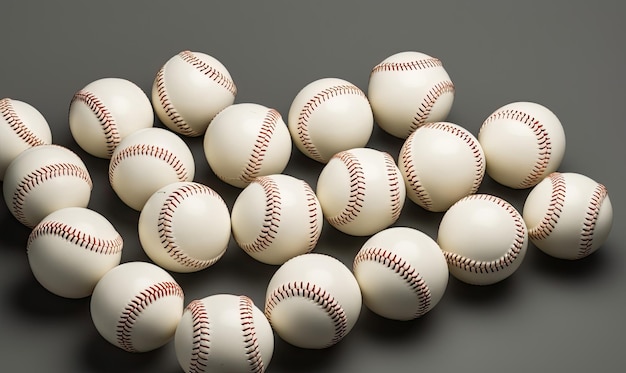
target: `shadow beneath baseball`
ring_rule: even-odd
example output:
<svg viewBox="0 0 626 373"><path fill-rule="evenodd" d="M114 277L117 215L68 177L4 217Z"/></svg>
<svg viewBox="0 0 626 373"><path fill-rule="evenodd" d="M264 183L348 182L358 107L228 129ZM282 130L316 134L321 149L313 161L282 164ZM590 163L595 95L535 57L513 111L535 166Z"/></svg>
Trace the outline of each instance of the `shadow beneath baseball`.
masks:
<svg viewBox="0 0 626 373"><path fill-rule="evenodd" d="M81 348L77 350L77 364L80 368L80 371L87 371L96 373L119 372L180 372L181 369L177 362L172 342L152 351L136 353L131 353L123 350L111 344L98 334L94 327L86 335L85 342L81 344Z"/></svg>
<svg viewBox="0 0 626 373"><path fill-rule="evenodd" d="M297 347L286 342L277 335L275 335L275 343L273 357L270 363L267 367L268 371L285 372L299 372L303 373L312 372L321 372L331 370L334 364L342 358L345 342L345 340L340 341L334 345L324 349L309 349Z"/></svg>
<svg viewBox="0 0 626 373"><path fill-rule="evenodd" d="M463 303L470 306L478 306L483 307L503 303L514 297L515 289L518 285L519 277L514 274L509 277L496 283L488 285L474 285L463 282L451 276L450 277L446 291L446 295Z"/></svg>
<svg viewBox="0 0 626 373"><path fill-rule="evenodd" d="M23 278L13 290L9 297L8 301L19 313L28 315L30 317L42 319L52 319L57 321L84 317L85 310L89 308L89 297L74 299L65 298L52 293L43 287L31 274Z"/></svg>
<svg viewBox="0 0 626 373"><path fill-rule="evenodd" d="M410 320L394 320L386 318L376 314L368 309L364 307L357 325L359 329L355 330L356 334L361 330L366 334L368 338L390 344L404 344L410 341L415 341L416 338L427 340L428 336L434 330L434 326L437 322L438 312L434 309L420 317Z"/></svg>
<svg viewBox="0 0 626 373"><path fill-rule="evenodd" d="M613 270L619 270L615 265L615 261L611 259L610 252L620 249L616 247L602 247L587 257L575 260L571 260L561 259L550 256L531 244L528 249L528 266L541 275L556 279L566 280L568 282L584 283L593 280L597 280L601 278L611 278Z"/></svg>

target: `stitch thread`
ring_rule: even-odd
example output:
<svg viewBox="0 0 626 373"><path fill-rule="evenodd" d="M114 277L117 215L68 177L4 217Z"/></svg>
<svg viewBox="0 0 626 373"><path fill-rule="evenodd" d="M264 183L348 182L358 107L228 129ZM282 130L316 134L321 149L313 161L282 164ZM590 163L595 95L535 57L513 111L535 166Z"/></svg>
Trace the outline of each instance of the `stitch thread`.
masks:
<svg viewBox="0 0 626 373"><path fill-rule="evenodd" d="M12 100L8 98L0 99L0 114L7 123L13 132L27 145L31 147L42 145L46 143L44 140L35 135L21 119L15 110L12 104Z"/></svg>
<svg viewBox="0 0 626 373"><path fill-rule="evenodd" d="M208 360L211 354L211 347L212 343L211 336L211 330L212 324L208 316L204 303L200 300L194 300L186 307L186 311L191 314L192 332L192 342L191 355L188 370L191 373L205 372Z"/></svg>
<svg viewBox="0 0 626 373"><path fill-rule="evenodd" d="M340 213L334 216L328 217L328 221L333 225L341 225L346 224L356 219L361 210L364 206L365 192L366 187L365 181L365 177L362 166L359 161L358 158L348 151L343 151L334 155L332 158L335 158L344 164L348 171L350 179L350 194L346 205Z"/></svg>
<svg viewBox="0 0 626 373"><path fill-rule="evenodd" d="M123 243L122 237L118 234L112 239L103 239L89 234L67 224L56 221L45 221L36 225L28 238L27 247L31 246L32 242L41 237L48 235L62 238L67 241L84 249L95 252L99 254L110 255L119 253L122 249Z"/></svg>
<svg viewBox="0 0 626 373"><path fill-rule="evenodd" d="M368 247L358 253L354 261L354 268L364 261L372 261L380 264L396 273L405 283L417 297L419 301L419 305L413 316L420 317L430 310L432 301L431 291L421 275L414 267L401 257L382 248L374 247Z"/></svg>
<svg viewBox="0 0 626 373"><path fill-rule="evenodd" d="M565 179L561 173L555 172L548 176L551 183L552 192L547 211L540 223L535 227L530 228L528 231L529 236L534 240L539 240L546 239L553 231L555 229L560 218L565 201L566 191L566 184Z"/></svg>
<svg viewBox="0 0 626 373"><path fill-rule="evenodd" d="M77 102L81 102L87 106L96 117L100 124L104 134L106 144L107 154L110 157L121 139L116 122L111 113L97 96L90 92L83 90L81 90L74 95L71 101L70 106Z"/></svg>
<svg viewBox="0 0 626 373"><path fill-rule="evenodd" d="M109 179L112 184L115 171L118 165L125 159L137 156L145 156L159 159L170 165L175 173L179 181L186 181L189 175L185 166L181 160L169 150L154 145L142 144L137 144L126 147L114 155L111 160L109 170Z"/></svg>
<svg viewBox="0 0 626 373"><path fill-rule="evenodd" d="M424 125L431 113L432 109L438 100L443 94L450 93L454 93L455 89L454 85L451 81L447 80L436 84L427 92L425 97L419 105L406 135L407 137L418 128Z"/></svg>
<svg viewBox="0 0 626 373"><path fill-rule="evenodd" d="M441 60L434 58L428 58L419 60L404 62L382 62L377 65L372 69L372 73L394 71L400 71L421 70L443 66Z"/></svg>
<svg viewBox="0 0 626 373"><path fill-rule="evenodd" d="M264 372L265 368L257 338L253 315L253 303L250 298L243 296L239 296L239 311L244 343L244 349L247 361L248 361L250 372L259 373Z"/></svg>
<svg viewBox="0 0 626 373"><path fill-rule="evenodd" d="M578 254L577 258L582 258L590 254L593 247L593 239L595 228L602 204L608 194L606 187L599 183L594 189L583 223L583 227L581 232L581 236Z"/></svg>
<svg viewBox="0 0 626 373"><path fill-rule="evenodd" d="M256 253L264 251L270 247L278 235L279 226L281 221L281 198L279 188L276 182L270 177L264 176L260 176L253 181L259 184L262 188L265 194L265 212L262 227L260 232L251 243L240 242L240 247L249 253Z"/></svg>

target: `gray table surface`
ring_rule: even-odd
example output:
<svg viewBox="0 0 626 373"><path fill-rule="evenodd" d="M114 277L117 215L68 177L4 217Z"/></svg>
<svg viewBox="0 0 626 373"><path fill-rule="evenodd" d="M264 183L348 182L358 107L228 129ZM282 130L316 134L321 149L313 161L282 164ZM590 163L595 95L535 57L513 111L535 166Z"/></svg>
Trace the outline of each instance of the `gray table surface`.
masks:
<svg viewBox="0 0 626 373"><path fill-rule="evenodd" d="M624 122L626 53L623 45L625 7L621 1L501 1L344 1L174 2L164 1L52 2L4 1L0 14L0 96L26 101L42 112L52 128L53 142L71 148L85 161L95 182L90 207L109 218L126 240L122 261L148 260L140 247L136 230L138 213L125 206L112 191L106 177L108 162L81 151L69 133L68 110L71 95L91 81L108 76L131 79L149 94L156 71L169 57L185 49L209 53L227 66L238 88L237 102L253 102L273 107L285 117L296 93L309 82L322 77L344 78L366 91L370 69L391 54L406 50L420 51L441 58L456 87L455 103L447 120L462 125L476 135L483 120L496 108L513 101L536 101L553 110L564 124L568 146L560 171L582 173L607 186L615 212L613 229L604 247L586 259L573 262L552 259L531 245L521 267L511 278L493 286L473 287L451 278L443 300L425 317L404 323L383 319L364 308L354 329L338 345L321 351L295 348L277 337L269 372L390 372L419 371L436 372L623 371L626 329L624 291L626 283L625 223ZM52 295L35 282L24 251L29 230L14 219L2 201L0 208L0 370L10 372L180 372L172 343L152 352L131 355L107 343L96 331L89 316L89 299L71 300ZM225 256L210 269L191 274L173 274L185 291L185 302L217 293L246 294L262 307L267 284L276 267L255 262L231 241ZM316 251L334 255L348 266L366 238L346 236L325 223ZM218 181L204 158L201 138L185 138L196 159L196 179L220 192L230 208L240 190ZM441 213L429 213L407 200L397 225L412 226L436 238ZM322 165L303 156L295 148L285 173L307 180L314 187ZM521 210L528 191L507 189L487 177L479 191L503 197ZM368 145L397 156L402 141L376 128Z"/></svg>

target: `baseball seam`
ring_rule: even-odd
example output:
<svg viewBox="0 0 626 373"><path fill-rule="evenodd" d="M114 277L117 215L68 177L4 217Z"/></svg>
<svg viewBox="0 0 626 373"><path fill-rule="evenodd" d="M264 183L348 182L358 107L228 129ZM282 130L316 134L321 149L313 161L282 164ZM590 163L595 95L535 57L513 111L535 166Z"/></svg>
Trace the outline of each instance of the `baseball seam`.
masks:
<svg viewBox="0 0 626 373"><path fill-rule="evenodd" d="M336 154L332 157L343 163L349 173L350 183L350 191L347 204L339 214L327 218L331 225L344 225L356 219L361 210L364 206L365 194L365 177L362 166L359 161L358 158L348 151L343 151Z"/></svg>
<svg viewBox="0 0 626 373"><path fill-rule="evenodd" d="M402 210L402 205L401 184L405 182L400 174L399 176L399 170L392 156L386 152L383 153L386 170L389 189L391 208L391 218L394 223L399 217Z"/></svg>
<svg viewBox="0 0 626 373"><path fill-rule="evenodd" d="M430 310L432 302L431 291L423 278L416 269L405 260L397 255L382 248L374 247L368 247L360 251L355 258L353 267L356 269L362 262L369 261L375 262L380 264L396 273L416 295L419 301L419 305L413 316L420 317Z"/></svg>
<svg viewBox="0 0 626 373"><path fill-rule="evenodd" d="M130 352L137 352L132 340L132 331L135 324L139 319L141 313L151 304L165 297L173 296L183 298L184 296L182 288L175 282L167 281L155 284L143 290L132 299L124 308L117 322L116 329L116 333L118 345L123 349Z"/></svg>
<svg viewBox="0 0 626 373"><path fill-rule="evenodd" d="M244 342L244 351L250 368L250 372L261 373L265 371L265 368L257 338L253 315L253 303L250 298L243 296L239 296L239 312L243 338Z"/></svg>
<svg viewBox="0 0 626 373"><path fill-rule="evenodd" d="M316 246L320 236L322 227L319 223L318 219L318 215L319 201L316 196L309 184L303 181L304 192L305 192L307 203L309 222L309 242L307 252L311 252Z"/></svg>
<svg viewBox="0 0 626 373"><path fill-rule="evenodd" d="M179 53L178 56L184 61L192 65L202 73L230 92L234 96L236 96L237 90L236 86L232 80L227 76L208 64L204 62L192 52L187 50Z"/></svg>
<svg viewBox="0 0 626 373"><path fill-rule="evenodd" d="M44 140L34 134L22 120L15 110L12 104L12 100L8 98L0 99L0 114L8 124L11 130L23 141L29 146L32 147L42 145L46 143Z"/></svg>
<svg viewBox="0 0 626 373"><path fill-rule="evenodd" d="M581 237L578 254L578 258L582 258L590 254L592 249L595 226L601 209L602 203L608 194L606 187L599 183L594 189L583 223L583 227L581 233Z"/></svg>
<svg viewBox="0 0 626 373"><path fill-rule="evenodd" d="M556 227L564 206L566 193L566 184L565 179L561 173L555 172L548 176L551 183L551 198L546 213L541 221L537 226L529 228L528 231L529 236L534 240L541 240L547 238L553 231Z"/></svg>
<svg viewBox="0 0 626 373"><path fill-rule="evenodd" d="M317 93L304 105L299 114L296 126L296 131L301 144L312 158L320 162L325 162L325 159L321 156L310 135L309 128L309 122L315 110L325 102L335 97L342 95L356 95L366 99L365 94L357 87L351 84L340 85L327 88Z"/></svg>
<svg viewBox="0 0 626 373"><path fill-rule="evenodd" d="M243 242L239 243L242 249L248 253L257 252L261 252L269 248L277 237L281 218L281 200L280 191L275 181L269 177L262 176L255 179L254 182L259 184L263 189L265 196L265 212L262 227L259 234L255 237L254 241L249 243Z"/></svg>
<svg viewBox="0 0 626 373"><path fill-rule="evenodd" d="M223 200L215 191L204 185L193 183L195 184L182 185L171 192L166 198L159 212L157 224L157 229L162 247L168 254L173 259L182 266L196 268L205 268L211 266L220 259L224 252L220 253L217 257L205 260L197 259L191 257L181 248L176 241L174 230L174 216L178 208L186 198L198 195L205 195L215 197L221 201L226 206Z"/></svg>
<svg viewBox="0 0 626 373"><path fill-rule="evenodd" d="M429 90L424 98L420 103L406 135L408 136L418 128L424 125L428 119L433 108L437 101L443 94L450 93L454 93L455 89L454 85L451 81L447 80L436 84Z"/></svg>
<svg viewBox="0 0 626 373"><path fill-rule="evenodd" d="M90 190L93 186L91 178L87 170L80 166L69 163L59 163L57 164L45 165L27 174L18 184L12 198L12 207L15 217L22 223L28 226L30 225L25 213L24 208L29 193L42 183L53 178L66 176L78 178L86 182Z"/></svg>
<svg viewBox="0 0 626 373"><path fill-rule="evenodd" d="M299 281L301 282L292 282L284 284L273 290L267 299L265 307L265 314L268 320L272 323L272 313L282 300L292 297L297 297L307 299L323 310L331 320L334 326L334 332L333 336L326 346L330 346L341 340L348 333L348 328L347 317L344 310L334 297L318 286L312 283Z"/></svg>
<svg viewBox="0 0 626 373"><path fill-rule="evenodd" d="M193 129L176 109L169 96L167 91L165 79L165 64L157 73L155 80L156 89L159 102L165 114L174 126L179 130L181 134L188 136L199 136L201 133Z"/></svg>
<svg viewBox="0 0 626 373"><path fill-rule="evenodd" d="M253 146L252 151L239 179L245 183L250 183L257 177L263 165L264 160L278 121L281 117L280 113L274 109L270 109L265 116L255 142Z"/></svg>
<svg viewBox="0 0 626 373"><path fill-rule="evenodd" d="M204 372L206 368L208 359L211 353L211 324L204 303L200 300L193 300L186 308L186 312L189 312L191 316L192 334L192 338L191 355L187 372L194 373Z"/></svg>
<svg viewBox="0 0 626 373"><path fill-rule="evenodd" d="M372 73L380 72L397 71L420 70L431 68L439 67L443 66L441 60L436 58L428 58L419 60L404 62L382 62L377 65L372 69Z"/></svg>
<svg viewBox="0 0 626 373"><path fill-rule="evenodd" d="M538 149L537 159L533 166L531 171L516 188L527 188L536 184L543 175L548 166L551 159L552 147L552 143L548 132L539 120L527 113L513 109L508 109L495 112L486 119L481 127L482 128L497 120L504 119L517 121L529 127L535 136Z"/></svg>
<svg viewBox="0 0 626 373"><path fill-rule="evenodd" d="M118 234L113 239L105 239L83 232L76 228L62 222L54 221L46 221L37 224L29 236L27 246L30 247L33 242L41 237L48 235L58 237L82 248L99 254L112 255L121 252L123 245L123 238Z"/></svg>
<svg viewBox="0 0 626 373"><path fill-rule="evenodd" d="M525 224L514 207L507 202L498 197L482 194L480 195L469 195L462 200L484 200L495 203L505 209L513 220L515 231L514 239L510 248L500 258L490 261L482 261L469 258L459 254L446 251L443 251L445 257L448 264L459 268L465 271L476 273L493 273L504 269L511 265L518 257L522 251L525 240L526 229Z"/></svg>
<svg viewBox="0 0 626 373"><path fill-rule="evenodd" d="M85 90L81 90L74 95L70 103L70 107L77 102L81 102L87 106L96 117L100 124L105 138L107 154L110 157L121 140L121 137L117 127L118 127L115 120L110 112L97 96L91 92Z"/></svg>
<svg viewBox="0 0 626 373"><path fill-rule="evenodd" d="M468 145L472 153L475 163L475 172L472 186L468 194L474 194L479 188L483 179L486 165L480 145L475 140L470 134L462 129L444 122L436 122L434 123L428 123L423 126L424 129L429 129L440 130L451 134L460 139ZM425 209L430 210L433 202L428 192L421 182L415 166L415 161L412 155L413 144L415 135L411 134L402 148L401 153L399 158L405 168L405 178L409 186L415 193L416 197Z"/></svg>
<svg viewBox="0 0 626 373"><path fill-rule="evenodd" d="M109 173L109 179L112 184L114 179L113 176L118 165L125 159L137 156L146 156L156 158L165 162L172 167L179 181L186 181L189 174L184 164L175 154L168 150L159 146L144 144L135 144L127 147L114 154L110 162Z"/></svg>

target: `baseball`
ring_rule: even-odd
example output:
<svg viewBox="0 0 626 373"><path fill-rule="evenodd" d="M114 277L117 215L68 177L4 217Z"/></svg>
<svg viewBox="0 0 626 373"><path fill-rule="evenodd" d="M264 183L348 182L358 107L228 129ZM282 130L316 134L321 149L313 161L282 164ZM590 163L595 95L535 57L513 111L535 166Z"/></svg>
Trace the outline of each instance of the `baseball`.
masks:
<svg viewBox="0 0 626 373"><path fill-rule="evenodd" d="M447 261L450 273L459 280L469 284L478 285L487 285L496 283L505 279L512 275L520 266L526 253L528 244L528 232L521 215L510 203L498 197L485 194L474 194L461 199L446 211L439 225L437 241Z"/></svg>
<svg viewBox="0 0 626 373"><path fill-rule="evenodd" d="M434 122L425 124L412 133L405 141L400 151L398 159L398 166L406 185L407 195L410 200L428 211L439 212L445 211L453 204L465 196L476 193L482 182L485 172L485 156L477 139L466 129L456 124L445 122Z"/></svg>
<svg viewBox="0 0 626 373"><path fill-rule="evenodd" d="M166 269L176 272L194 272L207 268L219 260L225 252L231 235L231 226L228 208L220 195L208 186L194 182L174 182L159 189L150 197L141 210L138 223L138 233L141 245L144 251L153 262Z"/></svg>
<svg viewBox="0 0 626 373"><path fill-rule="evenodd" d="M48 215L34 227L29 236L27 244L27 255L30 267L36 280L45 288L52 293L65 298L83 298L91 295L96 284L105 273L120 263L123 245L123 239L107 218L92 210L80 207L68 207L57 210Z"/></svg>
<svg viewBox="0 0 626 373"><path fill-rule="evenodd" d="M120 78L103 78L91 82L75 93L70 103L69 112L69 126L71 134L78 145L89 154L101 158L110 159L114 150L122 139L131 133L139 129L153 127L154 113L149 99L140 87L128 80Z"/></svg>
<svg viewBox="0 0 626 373"><path fill-rule="evenodd" d="M274 330L284 341L298 347L310 349L322 349L334 345L343 339L352 329L361 313L362 298L358 283L350 269L337 259L326 254L308 253L292 258L279 267L272 277L268 285L265 303L265 314Z"/></svg>
<svg viewBox="0 0 626 373"><path fill-rule="evenodd" d="M38 145L51 144L52 140L51 130L48 123L43 115L35 108L31 105L25 102L8 98L4 98L0 100L0 181L4 180L4 175L8 166L15 157L25 150Z"/></svg>
<svg viewBox="0 0 626 373"><path fill-rule="evenodd" d="M420 52L410 51L405 51L394 54L385 59L373 68L369 76L368 95L376 123L386 132L399 138L406 138L417 128L428 122L436 122L445 121L452 107L454 99L454 86L440 59L435 58Z"/></svg>
<svg viewBox="0 0 626 373"><path fill-rule="evenodd" d="M93 291L90 302L90 310L93 323L100 335L110 343L128 352L144 352L156 349L166 344L173 338L184 309L184 294L182 289L167 271L153 264L144 262L126 262L115 267L106 273L98 282Z"/></svg>
<svg viewBox="0 0 626 373"><path fill-rule="evenodd" d="M185 50L170 58L157 73L153 83L152 92L152 104L158 117L163 124L175 132L187 136L195 137L203 135L215 115L220 111L234 102L237 90L232 78L225 66L215 58L204 53Z"/></svg>
<svg viewBox="0 0 626 373"><path fill-rule="evenodd" d="M397 221L404 205L406 194L406 187L401 174L394 160L388 153L370 148L356 148L336 153L323 168L318 178L316 189L316 194L320 202L324 216L332 226L344 233L355 236L365 236L373 234L389 226Z"/></svg>
<svg viewBox="0 0 626 373"><path fill-rule="evenodd" d="M122 140L115 150L110 160L109 167L109 180L112 188L119 198L127 205L139 212L152 194L162 187L174 182L192 181L195 173L195 165L192 152L185 142L173 132L162 128L153 127L135 131Z"/></svg>
<svg viewBox="0 0 626 373"><path fill-rule="evenodd" d="M255 177L281 173L286 167L291 155L292 147L292 141L287 127L278 111L256 103L241 103L231 105L217 114L206 131L203 144L206 159L211 169L219 179L235 187L245 188Z"/></svg>
<svg viewBox="0 0 626 373"><path fill-rule="evenodd" d="M359 147L364 147L369 140L373 130L373 116L369 101L364 93L353 84L345 80L336 78L323 78L310 83L300 90L291 104L288 115L288 128L294 143L299 150L308 157L325 164L336 152Z"/></svg>
<svg viewBox="0 0 626 373"><path fill-rule="evenodd" d="M425 233L409 227L392 227L376 233L365 242L355 257L353 265L353 272L362 292L363 301L367 308L379 315L394 320L411 320L422 316L431 310L440 300L444 294L448 282L449 272L446 260L438 244Z"/></svg>
<svg viewBox="0 0 626 373"><path fill-rule="evenodd" d="M255 259L267 264L282 264L292 257L312 251L316 245L321 233L323 222L323 216L320 204L315 194L307 182L291 176L282 174L275 174L257 178L240 192L234 203L232 211L232 230L234 238L239 246L248 254Z"/></svg>
<svg viewBox="0 0 626 373"><path fill-rule="evenodd" d="M551 256L562 259L574 260L586 257L600 248L608 237L612 226L613 216L613 209L605 186L584 175L576 173L564 173L554 172L540 182L530 191L524 204L522 216L528 227L529 236L532 243L542 251Z"/></svg>
<svg viewBox="0 0 626 373"><path fill-rule="evenodd" d="M566 144L565 134L561 123L555 114L547 108L539 104L531 102L513 102L502 107L493 112L483 123L477 135L486 157L486 173L498 183L516 189L525 189L535 185L559 167L564 156Z"/></svg>
<svg viewBox="0 0 626 373"><path fill-rule="evenodd" d="M175 333L174 341L176 355L179 363L184 372L193 372L197 373L208 372L243 372L260 373L265 372L271 360L274 349L274 335L270 324L264 314L253 302L249 297L243 295L221 294L216 294L200 299L194 300L187 305Z"/></svg>
<svg viewBox="0 0 626 373"><path fill-rule="evenodd" d="M15 218L25 226L32 228L50 213L65 207L87 207L90 199L93 185L88 169L78 155L69 149L58 145L48 144L29 148L20 153L9 165L6 171L3 183L3 194L7 206Z"/></svg>

